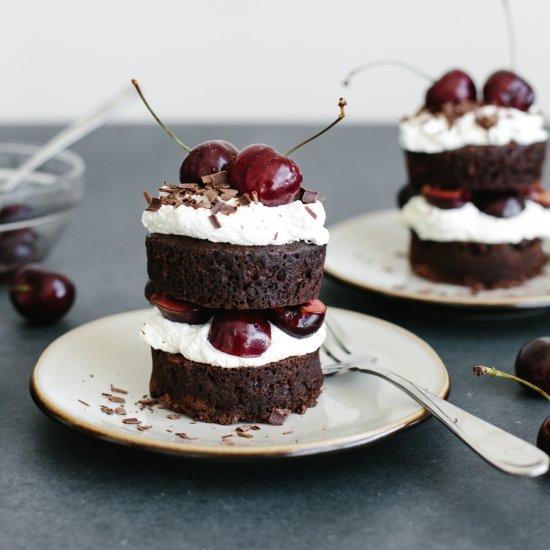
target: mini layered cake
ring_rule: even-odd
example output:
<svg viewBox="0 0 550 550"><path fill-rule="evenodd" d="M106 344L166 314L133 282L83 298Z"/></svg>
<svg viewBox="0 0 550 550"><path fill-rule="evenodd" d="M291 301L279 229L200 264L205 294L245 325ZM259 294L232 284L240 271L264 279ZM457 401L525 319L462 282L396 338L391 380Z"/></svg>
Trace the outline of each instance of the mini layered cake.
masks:
<svg viewBox="0 0 550 550"><path fill-rule="evenodd" d="M464 285L477 289L515 286L540 273L548 260L542 242L550 237L550 196L540 184L548 134L543 127L543 115L533 105L534 95L530 85L510 71L498 71L489 78L484 87L482 100L478 100L474 83L463 71L454 70L446 74L428 90L424 107L415 115L402 121L400 128L400 143L405 152L408 182L398 195L402 221L411 229L410 264L415 273L432 281Z"/></svg>
<svg viewBox="0 0 550 550"><path fill-rule="evenodd" d="M328 237L323 206L316 192L303 189L300 169L288 156L295 148L284 155L263 144L251 145L240 151L225 141L209 141L191 149L180 167L180 184L162 186L158 197L152 198L146 193L147 207L141 219L148 232L146 239L148 282L144 294L155 308L140 332L152 349L153 366L149 392L170 409L184 413L199 421L229 424L239 421L281 424L293 412L302 413L316 404L323 381L318 351L325 337L324 320L326 308L318 298ZM339 121L344 116L342 99Z"/></svg>

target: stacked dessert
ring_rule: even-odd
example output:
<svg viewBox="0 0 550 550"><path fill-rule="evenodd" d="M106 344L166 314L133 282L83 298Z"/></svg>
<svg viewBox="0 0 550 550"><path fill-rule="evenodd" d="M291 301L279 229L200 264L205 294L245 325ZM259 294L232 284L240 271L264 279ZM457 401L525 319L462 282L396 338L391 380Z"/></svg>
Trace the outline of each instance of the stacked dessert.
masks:
<svg viewBox="0 0 550 550"><path fill-rule="evenodd" d="M515 286L540 273L548 261L543 248L543 240L550 237L550 195L541 187L541 177L548 134L543 127L543 116L533 104L535 95L528 83L511 71L499 71L490 76L484 86L482 99L478 99L474 82L464 71L454 70L447 73L428 89L424 105L417 114L402 121L400 128L400 143L405 152L408 182L399 195L402 221L411 229L410 262L414 273L433 281L465 285L478 289Z"/></svg>
<svg viewBox="0 0 550 550"><path fill-rule="evenodd" d="M195 420L228 424L240 421L281 424L291 412L303 413L317 402L323 380L318 351L326 335L323 324L326 307L318 298L329 231L324 227L325 213L317 193L303 188L300 170L292 160L264 144L251 145L240 151L225 141L209 141L192 149L181 165L179 184L162 186L158 198L146 196L148 204L141 220L149 232L146 242L149 281L144 292L155 308L142 330L143 339L152 347L153 368L150 383L151 396L159 397L165 407L188 414Z"/></svg>

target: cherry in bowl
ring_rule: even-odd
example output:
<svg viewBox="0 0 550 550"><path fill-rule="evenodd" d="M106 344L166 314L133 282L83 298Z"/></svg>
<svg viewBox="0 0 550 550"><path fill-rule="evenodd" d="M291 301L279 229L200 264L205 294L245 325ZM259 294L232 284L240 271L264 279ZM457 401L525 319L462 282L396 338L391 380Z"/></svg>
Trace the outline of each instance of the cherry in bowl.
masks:
<svg viewBox="0 0 550 550"><path fill-rule="evenodd" d="M318 299L314 299L297 306L272 308L269 314L271 322L281 330L294 337L301 338L309 336L318 331L323 324L327 309L325 304Z"/></svg>
<svg viewBox="0 0 550 550"><path fill-rule="evenodd" d="M232 311L220 311L215 315L208 335L208 339L212 346L222 352L239 357L248 358L259 357L267 350L271 342L271 327L268 321L261 313L254 311Z"/></svg>

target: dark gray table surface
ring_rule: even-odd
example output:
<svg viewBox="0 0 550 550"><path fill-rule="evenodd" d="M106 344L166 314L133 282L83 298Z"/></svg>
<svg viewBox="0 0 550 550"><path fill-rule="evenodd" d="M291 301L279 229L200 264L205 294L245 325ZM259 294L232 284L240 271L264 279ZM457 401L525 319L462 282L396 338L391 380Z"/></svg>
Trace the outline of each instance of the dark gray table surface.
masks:
<svg viewBox="0 0 550 550"><path fill-rule="evenodd" d="M175 181L181 158L180 150L157 127L105 127L73 148L87 160L87 192L47 265L71 275L79 292L75 306L63 321L49 328L30 328L12 311L5 292L0 295L0 368L2 395L0 402L0 548L225 548L332 548L521 548L527 550L549 547L550 478L526 479L511 477L492 469L434 420L373 445L337 454L261 463L230 464L163 456L95 440L51 421L36 408L29 395L28 381L38 356L51 341L71 328L104 315L144 307L145 256L140 218L144 189L154 190L163 178ZM533 443L540 424L550 413L550 404L527 394L511 382L473 377L471 367L481 361L511 371L517 351L526 340L550 333L550 312L544 310L491 314L435 308L386 299L325 279L321 297L329 304L373 314L412 330L435 348L447 366L452 380L451 401ZM343 124L293 157L301 165L305 186L318 189L325 197L329 224L371 210L393 207L395 193L405 176L395 128L348 126ZM178 134L193 144L211 138L225 138L240 146L262 141L283 150L311 134L315 127L205 127L176 128ZM2 127L0 139L42 142L55 133L53 127Z"/></svg>

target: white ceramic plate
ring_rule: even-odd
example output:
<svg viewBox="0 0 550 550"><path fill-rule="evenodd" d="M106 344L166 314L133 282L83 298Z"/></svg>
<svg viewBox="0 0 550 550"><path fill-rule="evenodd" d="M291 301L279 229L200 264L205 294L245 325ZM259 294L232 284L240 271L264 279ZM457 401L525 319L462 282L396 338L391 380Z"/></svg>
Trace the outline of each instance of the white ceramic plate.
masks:
<svg viewBox="0 0 550 550"><path fill-rule="evenodd" d="M408 260L409 230L398 222L396 210L387 210L367 214L344 221L330 228L330 238L325 265L326 272L336 278L362 288L395 297L461 307L505 308L516 307L550 307L550 265L546 267L544 273L515 288L473 292L469 288L455 285L433 283L417 276L410 269Z"/></svg>
<svg viewBox="0 0 550 550"><path fill-rule="evenodd" d="M253 437L245 438L236 435L236 425L228 426L192 422L186 415L176 419L167 418L171 411L154 407L142 411L135 403L147 394L151 367L150 350L137 335L150 310L140 310L110 316L82 325L54 341L42 354L33 372L31 390L36 403L47 414L67 425L95 436L116 442L161 451L191 456L206 456L223 458L292 456L326 452L369 443L412 425L426 417L426 411L396 388L370 375L355 373L327 379L317 405L302 415L292 414L282 426L260 425L260 429L245 432ZM359 313L333 308L333 314L351 336L364 343L369 352L376 355L382 364L444 398L449 390L448 374L440 359L426 343L411 333L394 325ZM126 416L106 415L100 406L117 407L101 393L117 394L125 399ZM123 418L138 418L149 430L139 431L136 425L123 424ZM111 385L128 391L127 395L113 393ZM184 433L190 439L183 439L175 433Z"/></svg>

